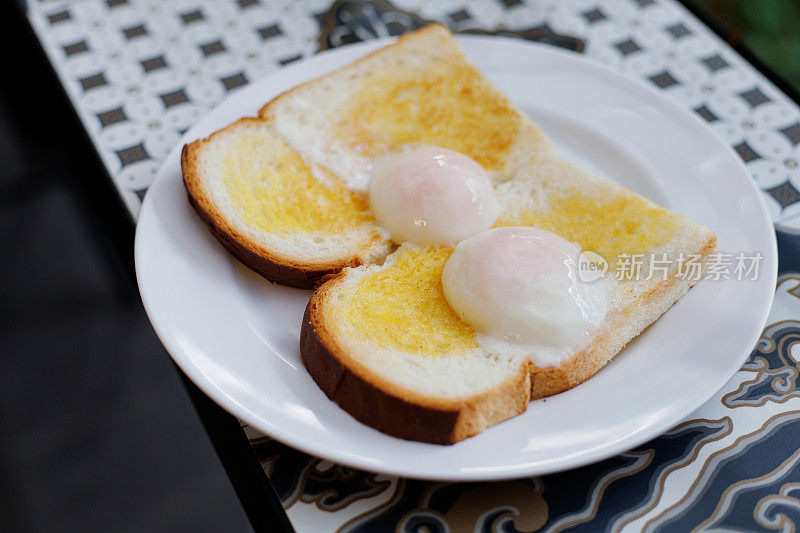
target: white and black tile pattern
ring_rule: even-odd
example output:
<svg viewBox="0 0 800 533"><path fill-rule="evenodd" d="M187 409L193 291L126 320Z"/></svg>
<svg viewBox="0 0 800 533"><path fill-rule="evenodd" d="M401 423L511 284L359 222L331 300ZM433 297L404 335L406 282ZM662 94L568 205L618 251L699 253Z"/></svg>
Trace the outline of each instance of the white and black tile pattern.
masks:
<svg viewBox="0 0 800 533"><path fill-rule="evenodd" d="M232 91L288 63L316 52L321 21L329 0L181 0L165 3L154 0L84 0L31 5L30 18L132 214L137 215L141 200L160 163L185 130ZM587 56L624 74L650 82L679 104L692 110L741 156L764 193L771 216L784 225L800 227L800 109L673 0L474 0L444 0L436 2L396 0L397 7L446 24L456 30L509 28L518 31L544 25L548 30L585 39ZM342 34L341 44L371 37Z"/></svg>

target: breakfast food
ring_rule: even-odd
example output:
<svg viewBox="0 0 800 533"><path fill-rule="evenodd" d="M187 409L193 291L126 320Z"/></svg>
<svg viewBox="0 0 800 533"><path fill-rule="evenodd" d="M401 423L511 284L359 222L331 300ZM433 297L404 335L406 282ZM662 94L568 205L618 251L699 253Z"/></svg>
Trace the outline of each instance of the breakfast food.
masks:
<svg viewBox="0 0 800 533"><path fill-rule="evenodd" d="M263 108L258 119L245 119L185 148L182 163L189 199L223 244L247 264L273 281L306 288L325 278L312 295L302 324L300 346L304 365L324 393L360 421L393 436L433 443L454 443L525 410L530 400L564 391L588 379L684 294L695 281L678 274L678 258L689 253L705 259L717 248L713 232L559 156L545 136L466 59L446 29L430 25L350 65L284 93ZM616 280L611 277L632 254L643 254L639 268L646 272L650 258L658 256L668 264L663 276L641 276L632 271ZM594 252L607 261L609 272L592 281L579 278L580 252Z"/></svg>
<svg viewBox="0 0 800 533"><path fill-rule="evenodd" d="M223 245L242 262L271 281L299 288L313 288L322 276L339 272L342 268L382 260L389 251L389 242L374 222L364 194L347 189L338 178L325 169L309 163L278 134L270 121L253 118L244 118L204 139L186 145L182 152L183 178L191 204Z"/></svg>
<svg viewBox="0 0 800 533"><path fill-rule="evenodd" d="M480 231L491 228L499 213L499 207L492 183L484 169L469 157L454 151L427 145L411 145L379 162L373 171L370 179L369 204L378 224L388 231L394 242L409 242L425 246L454 245Z"/></svg>
<svg viewBox="0 0 800 533"><path fill-rule="evenodd" d="M579 271L580 247L550 232L530 227L501 227L481 233L459 243L443 267L442 287L447 302L460 318L476 330L478 343L490 351L507 353L518 352L540 367L557 365L588 341L614 310L614 278L604 277L588 282L583 280Z"/></svg>

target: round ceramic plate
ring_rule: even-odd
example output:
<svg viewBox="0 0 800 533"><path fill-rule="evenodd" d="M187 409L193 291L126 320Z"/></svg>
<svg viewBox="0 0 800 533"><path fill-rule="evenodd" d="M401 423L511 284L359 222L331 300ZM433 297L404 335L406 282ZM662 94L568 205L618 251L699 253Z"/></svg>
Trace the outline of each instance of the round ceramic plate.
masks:
<svg viewBox="0 0 800 533"><path fill-rule="evenodd" d="M339 68L388 42L381 41L348 46L290 65L234 94L189 131L166 160L144 201L136 233L136 268L142 299L154 328L176 363L202 390L231 413L274 438L310 454L363 469L408 477L457 480L501 479L554 472L594 462L633 447L664 432L709 399L741 366L760 334L772 301L777 265L775 237L759 193L736 155L696 118L645 85L623 77L572 54L512 39L470 36L458 38L469 58L555 141L560 150L578 162L716 231L721 250L763 255L757 281L703 281L589 381L562 394L529 404L527 412L452 446L430 445L391 438L356 421L326 398L303 367L298 348L301 317L311 292L273 285L242 266L222 248L187 203L179 166L181 147L257 110L269 99L302 82Z"/></svg>

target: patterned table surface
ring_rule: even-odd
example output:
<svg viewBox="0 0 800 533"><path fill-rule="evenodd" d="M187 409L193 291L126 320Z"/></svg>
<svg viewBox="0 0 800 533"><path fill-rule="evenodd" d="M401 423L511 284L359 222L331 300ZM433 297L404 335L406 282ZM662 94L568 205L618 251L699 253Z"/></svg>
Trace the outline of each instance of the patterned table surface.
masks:
<svg viewBox="0 0 800 533"><path fill-rule="evenodd" d="M358 471L310 457L245 428L253 446L275 486L295 527L300 531L448 530L557 531L565 529L655 530L736 529L748 531L793 531L800 515L800 273L782 272L766 329L747 363L713 399L668 433L640 447L597 464L561 474L496 483L437 483L395 478ZM54 0L29 4L29 19L133 218L160 164L188 128L229 93L287 63L315 53L329 0ZM720 139L734 148L761 189L773 222L788 232L800 232L800 108L674 0L394 0L395 6L457 29L524 30L544 25L556 33L585 39L585 56L620 73L652 83L671 99L700 116ZM329 36L334 45L375 36L360 28L343 26ZM375 19L377 34L392 30Z"/></svg>

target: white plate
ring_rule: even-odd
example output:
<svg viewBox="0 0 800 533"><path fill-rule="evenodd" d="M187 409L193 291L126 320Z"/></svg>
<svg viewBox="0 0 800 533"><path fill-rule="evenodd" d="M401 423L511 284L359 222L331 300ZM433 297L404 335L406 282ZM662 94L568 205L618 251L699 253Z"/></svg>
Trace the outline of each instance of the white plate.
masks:
<svg viewBox="0 0 800 533"><path fill-rule="evenodd" d="M206 393L227 410L267 434L307 453L367 470L410 477L457 480L499 479L549 473L597 461L635 446L667 430L710 398L738 369L758 339L771 304L777 269L775 236L759 193L737 156L694 117L647 86L608 71L573 54L512 39L469 36L458 38L468 56L570 156L656 201L717 231L722 251L762 253L761 276L755 281L703 281L591 380L555 397L531 403L527 412L453 446L428 445L391 438L356 421L325 397L301 364L298 347L301 316L311 292L272 285L239 264L221 247L189 206L180 176L179 159L181 145L204 136L244 115L253 115L268 99L304 81L336 69L386 43L382 41L348 46L296 63L237 92L191 129L169 156L146 197L137 227L135 261L142 300L157 333L176 363Z"/></svg>

